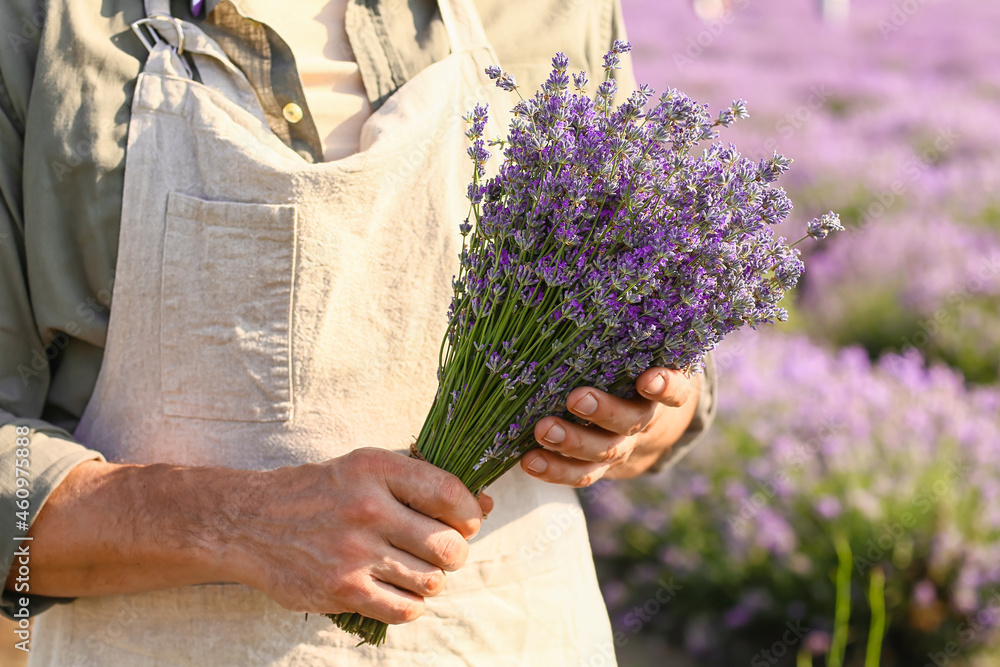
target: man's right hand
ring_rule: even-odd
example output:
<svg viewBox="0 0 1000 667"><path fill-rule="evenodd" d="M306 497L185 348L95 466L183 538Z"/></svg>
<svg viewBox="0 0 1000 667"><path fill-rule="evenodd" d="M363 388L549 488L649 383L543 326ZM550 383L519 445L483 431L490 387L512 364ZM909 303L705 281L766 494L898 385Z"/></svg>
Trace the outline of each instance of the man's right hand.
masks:
<svg viewBox="0 0 1000 667"><path fill-rule="evenodd" d="M365 448L324 463L285 468L261 474L263 481L249 521L238 521L223 531L234 533L233 556L241 582L264 591L281 605L293 611L336 613L352 610L389 623L404 623L417 619L424 612L424 598L439 594L445 586L445 572L457 571L466 561L469 551L467 540L479 533L483 514L493 508L489 496L476 497L453 475L427 463L383 449Z"/></svg>
<svg viewBox="0 0 1000 667"><path fill-rule="evenodd" d="M383 449L365 448L326 462L261 472L218 468L195 468L159 464L140 466L91 461L78 465L52 493L32 525L31 594L59 597L128 594L200 583L236 582L260 589L290 610L324 613L354 611L392 624L411 621L423 614L424 598L442 592L445 572L459 569L468 557L468 540L479 531L483 514L492 510L493 501L485 494L476 499L456 477L428 463ZM13 588L14 568L6 586Z"/></svg>

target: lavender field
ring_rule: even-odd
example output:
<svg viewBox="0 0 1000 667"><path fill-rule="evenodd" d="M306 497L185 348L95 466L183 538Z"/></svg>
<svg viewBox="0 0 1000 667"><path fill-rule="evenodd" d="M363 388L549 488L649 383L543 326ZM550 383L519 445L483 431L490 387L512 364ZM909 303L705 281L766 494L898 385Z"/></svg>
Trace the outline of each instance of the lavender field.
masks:
<svg viewBox="0 0 1000 667"><path fill-rule="evenodd" d="M660 90L676 86L717 111L738 97L747 100L751 116L725 137L754 159L779 151L795 161L784 182L796 206L785 234L793 238L806 220L831 209L840 213L848 232L803 249L807 273L794 296L789 323L727 339L718 352L721 382L719 418L711 438L670 474L629 484L602 484L585 492L600 576L615 626L619 659L622 665L670 664L729 665L901 666L999 664L995 627L1000 624L1000 80L1000 5L974 0L852 0L847 18L822 14L820 0L730 0L720 14L721 0L623 0L638 79Z"/></svg>

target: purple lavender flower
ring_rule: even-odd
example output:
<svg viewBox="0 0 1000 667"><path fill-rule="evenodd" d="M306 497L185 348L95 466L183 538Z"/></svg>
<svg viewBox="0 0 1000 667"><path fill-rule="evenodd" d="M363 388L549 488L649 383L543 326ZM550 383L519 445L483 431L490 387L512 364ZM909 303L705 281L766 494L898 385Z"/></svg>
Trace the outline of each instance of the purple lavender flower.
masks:
<svg viewBox="0 0 1000 667"><path fill-rule="evenodd" d="M609 72L615 69L620 69L621 65L620 56L631 51L631 46L629 42L619 39L613 43L611 50L604 56L604 69Z"/></svg>
<svg viewBox="0 0 1000 667"><path fill-rule="evenodd" d="M843 231L844 229L837 214L830 212L809 222L807 226L809 236L815 239L824 239L831 231Z"/></svg>
<svg viewBox="0 0 1000 667"><path fill-rule="evenodd" d="M517 89L517 85L513 75L502 71L501 68L495 65L491 65L486 68L486 73L490 79L495 81L496 86L506 91L511 92Z"/></svg>

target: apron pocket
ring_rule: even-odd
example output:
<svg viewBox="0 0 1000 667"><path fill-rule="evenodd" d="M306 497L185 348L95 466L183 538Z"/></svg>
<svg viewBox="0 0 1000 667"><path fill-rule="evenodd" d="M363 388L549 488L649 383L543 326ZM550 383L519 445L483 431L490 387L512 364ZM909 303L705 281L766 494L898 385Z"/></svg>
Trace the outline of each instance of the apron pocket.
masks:
<svg viewBox="0 0 1000 667"><path fill-rule="evenodd" d="M162 406L167 415L226 421L259 422L290 420L293 406L291 375L290 328L297 216L295 206L208 201L174 192L168 198L163 260L161 332Z"/></svg>

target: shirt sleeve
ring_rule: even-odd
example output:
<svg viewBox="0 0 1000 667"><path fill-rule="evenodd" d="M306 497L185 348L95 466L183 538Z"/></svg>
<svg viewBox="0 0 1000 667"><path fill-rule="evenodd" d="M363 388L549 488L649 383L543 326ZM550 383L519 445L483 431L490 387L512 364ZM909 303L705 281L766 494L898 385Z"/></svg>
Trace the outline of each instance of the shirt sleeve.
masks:
<svg viewBox="0 0 1000 667"><path fill-rule="evenodd" d="M6 581L12 568L16 569L19 564L15 562L17 548L26 543L14 539L24 535L51 494L74 467L87 460L103 460L102 455L86 448L73 441L70 435L38 420L18 419L0 410L0 421L7 421L0 429L0 510L0 537L3 541L0 547L0 571ZM17 607L15 600L28 594L32 616L62 600L30 594L30 569L21 581L15 582L16 591L4 590L0 603L0 613L11 619ZM27 485L22 487L17 484L17 478L27 479ZM18 432L27 434L19 437Z"/></svg>
<svg viewBox="0 0 1000 667"><path fill-rule="evenodd" d="M22 97L7 87L4 63L0 58L0 572L6 580L19 542L13 538L24 535L48 497L73 467L86 460L103 458L100 454L74 442L70 434L41 419L50 385L50 350L41 339L33 317L25 260L22 188L23 145L23 113L17 112ZM54 600L31 595L31 610L39 611L52 604ZM5 590L0 610L8 617L13 610L13 596ZM17 592L17 597L22 597L28 591Z"/></svg>

